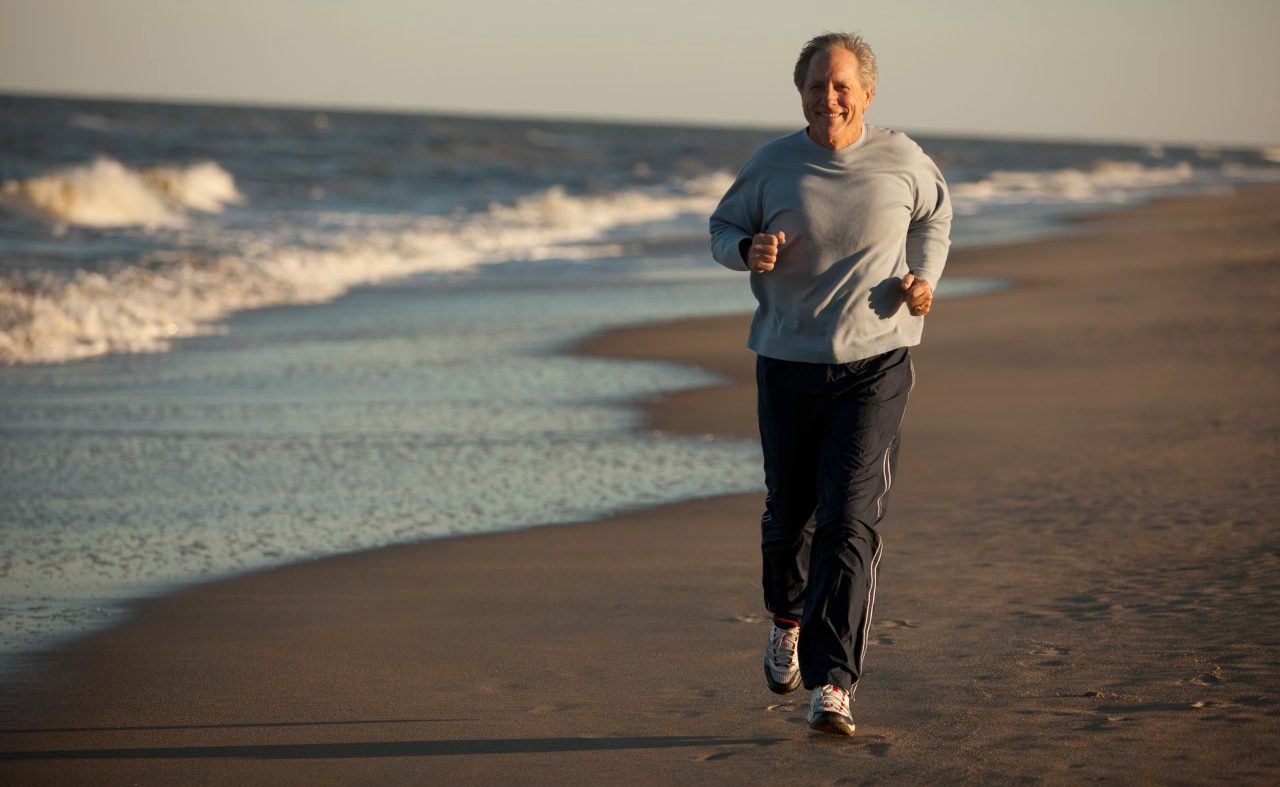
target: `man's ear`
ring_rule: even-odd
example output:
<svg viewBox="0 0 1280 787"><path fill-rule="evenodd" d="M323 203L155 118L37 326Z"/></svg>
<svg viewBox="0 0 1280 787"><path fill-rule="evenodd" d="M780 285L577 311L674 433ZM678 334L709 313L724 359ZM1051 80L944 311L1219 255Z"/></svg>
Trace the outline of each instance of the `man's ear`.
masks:
<svg viewBox="0 0 1280 787"><path fill-rule="evenodd" d="M871 90L866 91L866 106L869 106L874 98L875 94L874 88Z"/></svg>

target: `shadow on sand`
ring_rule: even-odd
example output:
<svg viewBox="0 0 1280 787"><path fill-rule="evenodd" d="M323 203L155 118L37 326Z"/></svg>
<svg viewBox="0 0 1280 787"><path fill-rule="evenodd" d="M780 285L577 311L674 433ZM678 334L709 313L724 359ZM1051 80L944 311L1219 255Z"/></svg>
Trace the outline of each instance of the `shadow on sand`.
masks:
<svg viewBox="0 0 1280 787"><path fill-rule="evenodd" d="M326 759L514 754L674 748L695 748L729 746L767 746L782 742L783 738L734 738L707 736L644 736L607 738L575 737L480 740L379 741L373 742L120 748L20 751L0 752L0 760L151 759L245 758L250 759Z"/></svg>

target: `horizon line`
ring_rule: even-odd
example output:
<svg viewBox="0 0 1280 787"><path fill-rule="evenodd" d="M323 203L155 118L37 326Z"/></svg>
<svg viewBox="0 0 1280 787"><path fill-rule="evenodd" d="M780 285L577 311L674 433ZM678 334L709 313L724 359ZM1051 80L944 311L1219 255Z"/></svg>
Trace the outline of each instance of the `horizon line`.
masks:
<svg viewBox="0 0 1280 787"><path fill-rule="evenodd" d="M516 113L508 114L485 110L450 108L426 108L396 105L331 104L253 99L183 97L118 93L91 93L31 91L0 86L0 97L72 101L97 101L126 104L164 104L176 106L250 108L306 112L412 116L570 123L594 125L668 127L713 130L779 132L795 131L799 125L767 124L756 125L744 122L721 122L689 118L620 116L606 117L571 114ZM1037 133L1014 134L956 129L932 129L913 127L910 133L923 137L963 141L1024 142L1043 144L1079 144L1100 146L1200 148L1209 147L1220 150L1242 150L1259 151L1280 146L1277 142L1232 142L1113 137L1076 137Z"/></svg>

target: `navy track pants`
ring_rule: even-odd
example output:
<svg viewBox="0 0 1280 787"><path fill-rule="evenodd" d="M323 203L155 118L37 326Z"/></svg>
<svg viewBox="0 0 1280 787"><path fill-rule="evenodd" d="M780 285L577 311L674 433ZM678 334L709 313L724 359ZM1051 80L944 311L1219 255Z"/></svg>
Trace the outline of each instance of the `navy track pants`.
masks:
<svg viewBox="0 0 1280 787"><path fill-rule="evenodd" d="M901 440L901 424L915 376L908 348L901 348L884 354L845 364L814 364L757 356L758 413L768 496L761 522L764 601L771 614L800 620L799 657L802 678L806 689L829 683L854 691L861 675L873 609L881 542L877 527L885 513Z"/></svg>

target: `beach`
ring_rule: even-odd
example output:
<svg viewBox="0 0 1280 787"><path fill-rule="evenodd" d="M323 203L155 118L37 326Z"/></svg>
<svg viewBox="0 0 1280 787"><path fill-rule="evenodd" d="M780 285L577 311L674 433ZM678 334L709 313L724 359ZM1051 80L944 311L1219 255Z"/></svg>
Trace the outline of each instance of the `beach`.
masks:
<svg viewBox="0 0 1280 787"><path fill-rule="evenodd" d="M767 628L758 585L759 493L698 499L620 514L600 521L436 540L296 563L141 601L124 624L37 654L0 701L0 781L16 784L436 783L843 782L1047 782L1274 783L1280 776L1280 642L1272 625L1280 604L1277 449L1280 438L1280 188L1252 186L1225 196L1178 198L1090 218L1057 238L955 252L947 274L1009 278L1015 285L998 293L937 303L914 355L919 379L907 413L901 464L890 502L867 671L852 709L858 734L847 740L811 733L804 723L807 691L781 698L765 690L759 661ZM696 365L726 378L724 383L643 401L643 430L755 439L753 357L743 345L748 317L739 315L626 328L593 338L578 353Z"/></svg>

